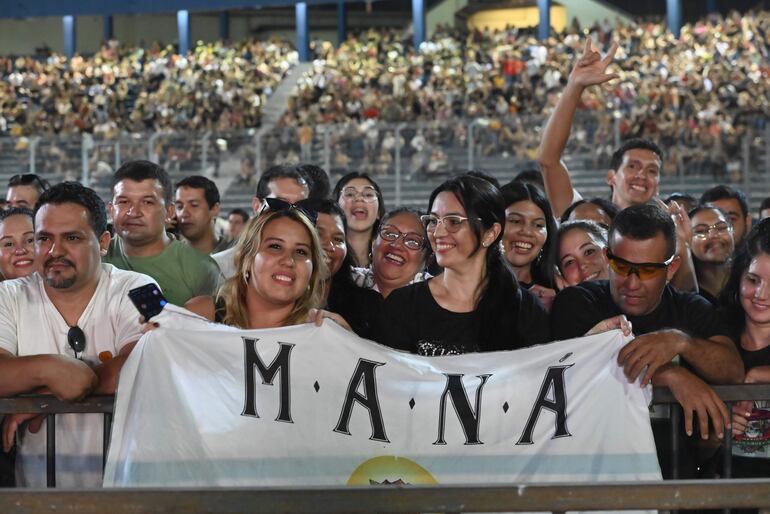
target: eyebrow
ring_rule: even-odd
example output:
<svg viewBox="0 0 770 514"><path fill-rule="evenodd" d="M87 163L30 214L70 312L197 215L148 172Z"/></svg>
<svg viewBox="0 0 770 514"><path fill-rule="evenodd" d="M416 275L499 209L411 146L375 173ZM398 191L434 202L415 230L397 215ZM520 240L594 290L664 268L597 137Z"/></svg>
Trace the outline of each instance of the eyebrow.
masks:
<svg viewBox="0 0 770 514"><path fill-rule="evenodd" d="M0 237L0 239L12 238L14 236L10 235L7 235ZM21 234L23 235L30 234L34 234L34 231L26 231Z"/></svg>

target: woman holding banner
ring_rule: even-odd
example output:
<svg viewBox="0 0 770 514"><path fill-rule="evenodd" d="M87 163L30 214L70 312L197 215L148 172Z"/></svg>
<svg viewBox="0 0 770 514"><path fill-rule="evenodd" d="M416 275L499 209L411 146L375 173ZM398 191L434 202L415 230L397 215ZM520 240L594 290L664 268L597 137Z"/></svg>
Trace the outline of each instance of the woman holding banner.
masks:
<svg viewBox="0 0 770 514"><path fill-rule="evenodd" d="M383 304L376 337L383 344L422 355L446 355L485 351L509 350L549 341L549 329L546 311L534 295L520 287L500 247L505 219L505 202L501 191L486 180L466 174L446 181L430 194L429 213L422 217L438 265L445 269L442 274L429 280L398 289L391 293Z"/></svg>
<svg viewBox="0 0 770 514"><path fill-rule="evenodd" d="M719 298L728 314L729 326L736 330L733 338L736 342L746 370L744 383L770 383L770 219L764 219L753 228L737 251L729 279ZM744 401L733 405L732 429L734 438L733 449L733 478L765 477L770 476L770 401Z"/></svg>
<svg viewBox="0 0 770 514"><path fill-rule="evenodd" d="M327 316L348 329L347 323L340 316L319 309L324 300L323 281L327 273L319 240L311 218L315 220L317 212L306 212L300 207L287 204L283 208L269 211L249 221L238 241L235 252L236 274L224 283L215 302L211 297L197 297L189 301L185 307L211 320L244 329L274 328L314 321L319 324Z"/></svg>

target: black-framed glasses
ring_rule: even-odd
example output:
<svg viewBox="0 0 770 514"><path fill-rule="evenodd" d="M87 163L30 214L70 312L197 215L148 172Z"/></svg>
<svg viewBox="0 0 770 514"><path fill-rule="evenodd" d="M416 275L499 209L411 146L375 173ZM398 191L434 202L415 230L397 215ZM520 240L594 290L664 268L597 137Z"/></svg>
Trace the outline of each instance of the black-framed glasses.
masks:
<svg viewBox="0 0 770 514"><path fill-rule="evenodd" d="M706 239L710 234L713 230L717 235L722 234L726 234L732 232L733 228L729 223L725 222L718 222L712 225L701 224L697 225L693 228L693 237L700 239Z"/></svg>
<svg viewBox="0 0 770 514"><path fill-rule="evenodd" d="M425 241L424 237L415 233L405 233L401 232L393 226L389 225L384 225L379 230L379 235L384 241L395 242L402 238L405 248L412 250L419 250L423 248Z"/></svg>
<svg viewBox="0 0 770 514"><path fill-rule="evenodd" d="M48 181L33 173L28 173L26 174L17 174L12 176L8 181L8 187L33 185L41 192L45 191L51 187Z"/></svg>
<svg viewBox="0 0 770 514"><path fill-rule="evenodd" d="M625 277L635 273L640 280L647 280L655 277L666 271L675 258L675 254L662 263L637 263L631 262L616 256L608 250L607 257L611 268L618 274Z"/></svg>
<svg viewBox="0 0 770 514"><path fill-rule="evenodd" d="M75 358L78 359L80 358L78 354L82 353L85 349L86 341L86 337L82 329L76 325L69 328L67 335L67 341L70 347L75 354Z"/></svg>
<svg viewBox="0 0 770 514"><path fill-rule="evenodd" d="M311 199L302 200L293 204L284 200L277 198L267 198L264 200L268 211L282 211L294 209L298 211L309 219L310 222L315 226L317 223L318 214L317 207L318 201Z"/></svg>
<svg viewBox="0 0 770 514"><path fill-rule="evenodd" d="M464 223L468 221L471 218L459 215L448 215L440 217L431 214L420 216L420 219L428 233L434 233L439 224L443 224L447 232L452 233L458 232L462 227ZM481 222L480 218L477 219Z"/></svg>

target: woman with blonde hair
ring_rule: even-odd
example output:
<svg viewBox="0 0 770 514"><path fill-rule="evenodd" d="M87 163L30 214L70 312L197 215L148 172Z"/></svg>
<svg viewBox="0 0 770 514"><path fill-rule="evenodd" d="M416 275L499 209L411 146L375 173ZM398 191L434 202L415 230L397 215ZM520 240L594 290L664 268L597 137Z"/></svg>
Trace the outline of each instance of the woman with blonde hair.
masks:
<svg viewBox="0 0 770 514"><path fill-rule="evenodd" d="M319 309L324 300L323 281L327 273L318 236L311 220L314 213L307 214L297 207L290 206L280 210L268 211L248 222L236 245L235 256L236 274L224 283L216 299L207 296L194 298L187 303L185 307L211 320L244 329L274 328L314 321L319 325L324 317L328 317L347 328L347 323L339 316Z"/></svg>

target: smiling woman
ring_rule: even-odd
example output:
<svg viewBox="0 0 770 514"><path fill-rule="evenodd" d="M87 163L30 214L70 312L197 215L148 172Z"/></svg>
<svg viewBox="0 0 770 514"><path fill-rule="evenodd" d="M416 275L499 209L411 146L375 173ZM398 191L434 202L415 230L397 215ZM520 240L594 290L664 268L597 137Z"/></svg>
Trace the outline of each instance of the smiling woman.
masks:
<svg viewBox="0 0 770 514"><path fill-rule="evenodd" d="M0 271L4 279L13 279L28 276L34 271L34 238L33 217L32 209L15 207L0 213Z"/></svg>
<svg viewBox="0 0 770 514"><path fill-rule="evenodd" d="M272 328L303 323L307 321L310 310L320 307L323 301L323 289L322 282L327 273L318 237L312 224L299 209L287 209L266 213L249 221L236 246L235 255L236 274L225 282L217 298L216 307L212 297L196 297L185 306L213 320L241 328Z"/></svg>
<svg viewBox="0 0 770 514"><path fill-rule="evenodd" d="M424 355L446 355L485 351L506 350L547 342L550 338L547 314L533 294L518 285L513 271L503 255L500 248L505 217L505 203L501 191L486 180L466 174L447 181L432 192L429 203L429 214L422 217L430 244L436 255L437 264L445 269L442 274L426 281L413 284L393 291L384 302L376 336L382 344Z"/></svg>

